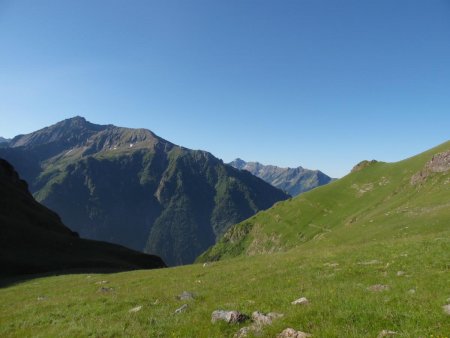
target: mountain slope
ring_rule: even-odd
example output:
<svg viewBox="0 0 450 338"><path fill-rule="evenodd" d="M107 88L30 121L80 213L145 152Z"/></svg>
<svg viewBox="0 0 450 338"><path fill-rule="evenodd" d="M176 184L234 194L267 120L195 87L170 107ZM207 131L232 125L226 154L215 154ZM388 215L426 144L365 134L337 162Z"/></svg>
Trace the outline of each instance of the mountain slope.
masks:
<svg viewBox="0 0 450 338"><path fill-rule="evenodd" d="M249 253L236 228L227 244L242 244L241 256L205 264L197 264L172 268L114 274L76 275L42 278L0 289L0 336L32 336L39 328L39 334L45 336L77 336L100 335L104 336L197 337L231 337L250 329L249 336L274 337L287 328L309 333L314 337L347 337L351 338L396 337L448 337L450 333L448 307L450 303L449 275L450 267L450 233L448 207L448 154L450 142L417 157L393 164L366 161L355 167L355 171L345 178L282 203L247 220L250 240L261 239L260 245L251 241L258 250ZM250 320L239 324L211 323L211 313L217 309L236 310L250 316L254 311L283 314L269 325L258 325ZM97 283L107 279L111 292L99 292ZM294 305L290 302L305 296L309 304ZM178 297L184 290L192 293L193 299L188 300ZM277 226L269 234L269 242L264 235L265 226ZM261 231L255 231L251 223L258 219ZM324 228L326 218L333 227ZM305 237L295 236L296 231L305 233ZM45 300L36 300L37 295L45 295ZM408 209L398 209L398 205L408 206ZM289 231L294 234L289 244ZM319 232L307 234L306 229ZM368 222L359 222L364 216ZM339 220L350 219L348 224Z"/></svg>
<svg viewBox="0 0 450 338"><path fill-rule="evenodd" d="M62 224L58 215L36 202L28 191L26 182L20 179L12 166L4 160L0 158L0 264L1 268L0 275L26 274L65 269L98 269L102 268L115 269L132 269L157 268L166 266L159 257L144 254L130 250L120 246L107 243L81 239L74 233Z"/></svg>
<svg viewBox="0 0 450 338"><path fill-rule="evenodd" d="M294 168L283 168L271 165L264 165L258 162L246 162L239 158L228 164L240 170L246 170L274 186L286 192L292 196L296 196L302 193L310 190L314 188L331 182L333 179L322 172L318 170L311 170L300 167Z"/></svg>
<svg viewBox="0 0 450 338"><path fill-rule="evenodd" d="M2 137L0 137L0 144L5 143L9 143L10 141L10 139L6 139Z"/></svg>
<svg viewBox="0 0 450 338"><path fill-rule="evenodd" d="M262 212L230 229L216 246L207 251L199 260L214 260L242 255L253 255L266 252L284 251L290 248L312 242L325 248L345 244L360 244L389 237L398 238L431 232L436 233L448 230L450 215L450 141L414 157L395 163L386 163L374 161L364 161L357 165L349 175L335 182L281 203L266 211Z"/></svg>
<svg viewBox="0 0 450 338"><path fill-rule="evenodd" d="M134 249L159 254L169 265L190 263L231 226L261 210L269 208L276 202L287 198L286 194L246 172L241 172L227 165L207 152L187 149L173 144L155 135L150 130L122 128L111 125L95 125L80 117L75 117L27 135L19 135L12 140L8 148L0 150L0 155L11 161L30 184L30 188L37 200L58 213L69 227L84 237L121 244Z"/></svg>

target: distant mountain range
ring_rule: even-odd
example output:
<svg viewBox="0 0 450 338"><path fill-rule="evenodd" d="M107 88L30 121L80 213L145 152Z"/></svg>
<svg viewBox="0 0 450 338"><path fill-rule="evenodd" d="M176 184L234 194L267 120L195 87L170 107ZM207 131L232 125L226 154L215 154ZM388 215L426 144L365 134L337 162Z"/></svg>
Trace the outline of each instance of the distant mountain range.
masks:
<svg viewBox="0 0 450 338"><path fill-rule="evenodd" d="M35 201L28 190L26 182L20 179L16 171L7 161L0 159L0 264L1 268L0 275L9 275L26 274L58 270L77 269L88 270L111 269L118 270L156 268L165 266L162 260L158 257L137 252L118 245L102 242L80 239L77 234L73 232L63 225L58 215Z"/></svg>
<svg viewBox="0 0 450 338"><path fill-rule="evenodd" d="M65 224L85 238L108 241L161 256L165 262L171 265L191 263L202 252L212 245L231 226L289 196L246 171L241 171L225 164L208 152L181 147L163 139L146 129L132 129L113 126L92 124L81 117L75 117L26 135L15 136L6 147L0 148L0 156L10 161L28 182L36 199L59 214Z"/></svg>
<svg viewBox="0 0 450 338"><path fill-rule="evenodd" d="M274 186L286 192L292 196L295 196L319 186L323 185L335 180L318 170L311 170L300 167L294 168L283 168L271 165L264 165L258 162L247 162L239 158L238 158L228 164L240 170L246 170Z"/></svg>
<svg viewBox="0 0 450 338"><path fill-rule="evenodd" d="M0 145L2 145L6 144L10 142L10 139L5 139L7 138L0 137Z"/></svg>

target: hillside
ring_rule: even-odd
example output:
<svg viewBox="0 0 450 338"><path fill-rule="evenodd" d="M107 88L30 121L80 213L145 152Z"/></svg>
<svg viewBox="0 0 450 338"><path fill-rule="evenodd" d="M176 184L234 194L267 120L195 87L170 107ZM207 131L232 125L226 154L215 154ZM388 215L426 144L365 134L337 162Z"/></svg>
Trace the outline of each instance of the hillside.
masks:
<svg viewBox="0 0 450 338"><path fill-rule="evenodd" d="M226 239L205 259L235 257L205 264L197 264L167 269L110 274L70 275L37 279L0 289L0 336L17 337L36 335L51 336L63 334L68 336L231 337L249 327L249 337L275 337L287 327L311 334L315 337L334 337L367 338L392 336L401 338L418 337L446 337L450 335L450 300L449 277L450 268L449 159L450 141L418 156L396 163L365 161L356 166L352 173L340 180L276 205L231 229ZM212 323L211 317L214 310L236 310L251 316L254 311L282 314L271 323L258 326L249 319L240 324ZM294 305L290 303L304 296L308 304Z"/></svg>
<svg viewBox="0 0 450 338"><path fill-rule="evenodd" d="M170 265L191 263L202 252L212 245L230 226L288 197L286 194L247 172L242 172L224 164L208 152L183 148L163 139L146 129L132 129L113 126L92 124L81 117L75 117L27 135L20 135L12 139L8 148L0 149L0 155L10 161L30 184L30 189L37 200L58 213L69 228L86 238L117 243L133 249L159 255Z"/></svg>
<svg viewBox="0 0 450 338"><path fill-rule="evenodd" d="M311 170L300 167L294 168L283 168L271 165L264 165L258 162L247 162L239 158L228 164L240 170L246 170L274 186L286 192L292 196L296 196L302 193L310 190L314 188L328 183L335 180L318 170Z"/></svg>
<svg viewBox="0 0 450 338"><path fill-rule="evenodd" d="M73 232L63 225L58 215L35 201L29 192L25 181L21 180L11 164L0 158L0 264L1 268L0 275L7 275L28 274L58 270L77 269L92 270L107 269L122 270L160 268L166 266L159 257L144 254L130 250L120 246L107 243L80 239L77 234Z"/></svg>
<svg viewBox="0 0 450 338"><path fill-rule="evenodd" d="M388 163L373 161L364 161L357 165L350 174L335 182L276 205L268 211L262 212L240 223L229 230L215 247L210 248L199 260L214 260L242 255L253 255L268 252L279 252L312 241L317 245L329 247L345 244L359 244L381 240L387 237L400 238L429 232L436 233L448 230L450 215L450 141L414 157L395 163Z"/></svg>

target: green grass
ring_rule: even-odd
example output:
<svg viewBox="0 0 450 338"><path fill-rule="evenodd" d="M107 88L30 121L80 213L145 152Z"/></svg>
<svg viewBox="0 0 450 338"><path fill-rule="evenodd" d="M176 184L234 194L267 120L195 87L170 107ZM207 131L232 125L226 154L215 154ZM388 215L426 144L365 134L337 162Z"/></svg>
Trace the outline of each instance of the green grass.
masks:
<svg viewBox="0 0 450 338"><path fill-rule="evenodd" d="M449 228L450 212L450 172L432 173L421 184L411 184L411 177L422 169L434 154L450 150L450 141L415 157L396 163L375 162L360 171L352 173L339 180L283 202L279 202L273 207L231 228L218 243L200 257L199 261L215 260L243 255L250 255L278 251L284 251L312 240L324 248L344 244L362 244L372 241L382 240L387 237L399 238L416 234L434 233Z"/></svg>
<svg viewBox="0 0 450 338"><path fill-rule="evenodd" d="M450 337L450 316L444 313L442 306L450 302L450 173L433 173L422 184L412 185L409 180L436 153L448 150L450 146L448 142L428 152L398 163L375 163L338 181L277 205L269 210L258 214L230 230L219 244L204 255L202 259L236 257L211 263L205 267L200 264L167 269L98 275L70 275L36 278L0 289L0 336L93 336L104 337L123 336L170 337L230 337L249 322L239 325L211 324L211 313L216 309L235 310L250 314L254 311L284 313L283 317L263 329L259 336L273 337L287 327L311 333L316 337L377 337L382 330L397 331L396 337ZM190 301L180 301L175 297L184 291L194 292L197 297ZM310 305L296 307L290 303L299 297L308 297ZM389 285L389 291L371 292L367 288L376 284ZM109 281L104 286L114 288L110 293L98 292L102 286L94 283L103 280ZM174 311L185 303L190 304L186 312L174 315ZM135 306L143 306L138 313L128 313ZM398 277L399 270L405 273Z"/></svg>
<svg viewBox="0 0 450 338"><path fill-rule="evenodd" d="M284 317L264 329L262 337L273 337L287 327L312 333L316 337L376 337L382 329L398 331L397 337L425 337L450 335L450 316L444 314L442 307L450 296L450 231L445 231L439 234L387 240L360 246L345 245L325 250L310 243L285 253L244 257L213 263L203 268L201 264L160 270L140 271L113 274L71 275L38 278L0 289L0 336L101 336L196 337L228 337L238 331L239 325L210 324L211 311L218 309L235 309L248 314L255 311L284 313ZM184 290L196 293L196 299L189 301L181 301L175 298ZM375 284L389 285L390 290L377 293L368 291L367 287ZM289 303L302 296L307 297L311 303L305 306L294 306ZM184 303L189 303L187 312L175 315L174 311ZM114 288L111 293L98 292L102 286ZM138 313L128 313L135 306L144 306ZM377 259L376 264L359 264ZM405 276L397 276L397 271L405 271ZM101 280L109 281L104 285L96 285ZM327 263L339 263L334 268ZM46 297L43 301L37 297Z"/></svg>

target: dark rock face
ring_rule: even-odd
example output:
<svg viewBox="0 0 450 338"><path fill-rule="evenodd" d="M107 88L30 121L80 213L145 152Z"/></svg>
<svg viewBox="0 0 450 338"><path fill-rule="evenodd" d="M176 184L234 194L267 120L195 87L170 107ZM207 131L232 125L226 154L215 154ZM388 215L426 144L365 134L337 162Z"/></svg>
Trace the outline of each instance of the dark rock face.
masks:
<svg viewBox="0 0 450 338"><path fill-rule="evenodd" d="M58 215L35 201L27 188L26 182L22 180L12 166L6 161L0 158L0 257L1 275L29 274L56 270L77 269L86 269L91 270L106 269L122 270L165 267L165 263L158 257L144 254L130 250L120 246L107 243L79 239L78 235L63 225Z"/></svg>
<svg viewBox="0 0 450 338"><path fill-rule="evenodd" d="M173 144L155 135L150 130L122 128L111 125L95 125L80 117L75 117L27 135L21 135L14 138L7 148L0 149L0 155L10 161L29 183L31 191L37 200L58 213L66 225L82 237L120 244L133 249L158 254L170 265L191 263L231 226L272 205L276 202L288 198L286 194L246 172L242 172L224 164L208 152L190 150Z"/></svg>
<svg viewBox="0 0 450 338"><path fill-rule="evenodd" d="M239 158L228 164L240 170L246 170L274 186L286 192L292 196L308 191L314 188L331 182L333 179L322 172L317 170L311 170L300 167L294 168L283 168L271 165L264 165L258 162L246 162Z"/></svg>

